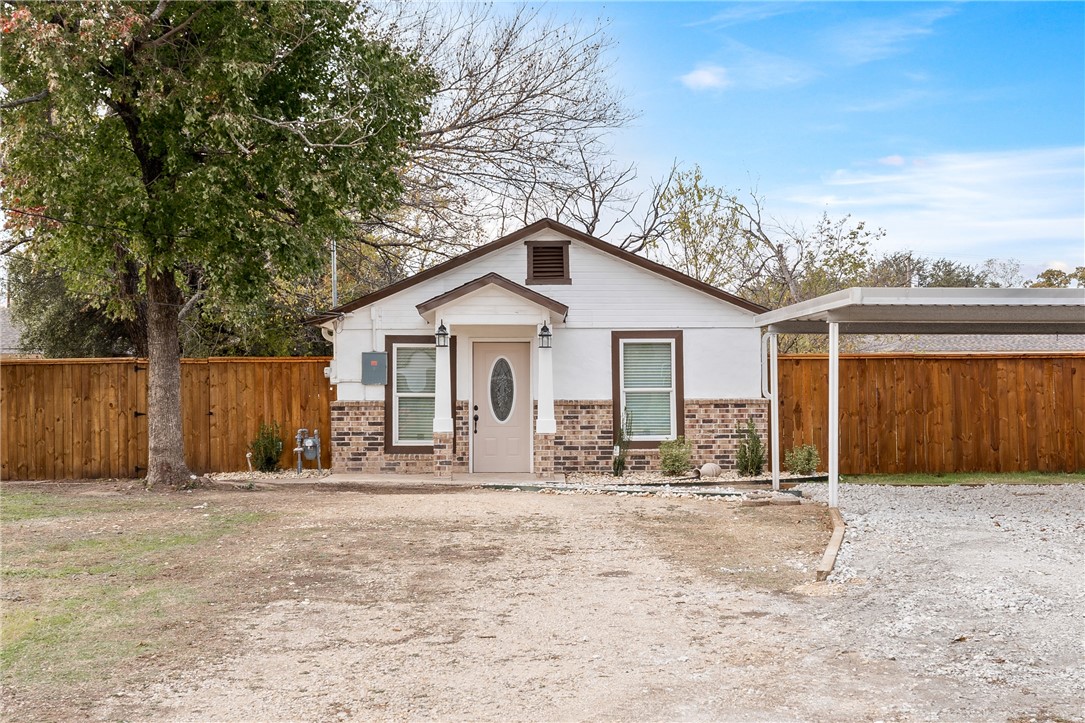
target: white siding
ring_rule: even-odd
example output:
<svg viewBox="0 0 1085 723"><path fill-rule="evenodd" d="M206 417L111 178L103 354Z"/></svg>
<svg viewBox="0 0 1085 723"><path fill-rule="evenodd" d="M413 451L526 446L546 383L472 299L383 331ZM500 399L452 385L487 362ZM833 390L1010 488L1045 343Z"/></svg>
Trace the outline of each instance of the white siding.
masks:
<svg viewBox="0 0 1085 723"><path fill-rule="evenodd" d="M609 399L611 395L610 332L614 329L684 329L685 395L689 398L744 398L760 396L759 330L752 325L752 313L643 269L573 240L569 256L571 285L534 285L529 288L569 306L568 320L554 319L554 386L556 399ZM496 273L520 285L525 282L527 258L525 244L518 242L420 284L354 312L343 319L336 337L333 381L338 381L339 399L383 399L383 387L364 387L359 383L362 351L384 350L384 335L433 334L433 327L419 316L414 306L489 273ZM507 292L485 289L458 300L457 313L469 310L484 318L491 311L507 326L490 328L478 326L453 328L459 347L458 397L468 399L471 338L534 338L536 320L525 315L521 325L510 326ZM565 238L548 230L531 238Z"/></svg>

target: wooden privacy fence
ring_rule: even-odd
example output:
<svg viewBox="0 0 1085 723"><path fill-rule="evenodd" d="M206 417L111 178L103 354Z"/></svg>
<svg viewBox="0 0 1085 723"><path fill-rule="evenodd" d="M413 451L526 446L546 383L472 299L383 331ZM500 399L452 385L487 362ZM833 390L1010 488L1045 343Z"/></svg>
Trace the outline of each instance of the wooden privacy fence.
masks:
<svg viewBox="0 0 1085 723"><path fill-rule="evenodd" d="M1077 471L1085 469L1085 354L1026 354L1006 355L840 355L840 472L846 474L976 471ZM823 355L797 355L780 357L781 450L800 444L816 444L827 465L828 358Z"/></svg>
<svg viewBox="0 0 1085 723"><path fill-rule="evenodd" d="M0 479L130 478L144 475L147 464L147 402L146 361L139 359L4 360L0 368ZM280 465L293 466L294 434L298 428L319 429L325 469L330 463L330 403L336 396L323 374L328 358L217 358L182 360L183 429L187 463L195 473L245 470L248 443L256 436L260 422L279 422L285 443Z"/></svg>
<svg viewBox="0 0 1085 723"><path fill-rule="evenodd" d="M1085 354L955 355L845 355L841 357L841 470L842 474L973 471L1075 471L1085 469ZM146 362L132 359L89 360L4 360L0 369L0 479L124 478L143 475L147 463ZM196 472L245 470L245 453L261 421L279 421L287 445L280 464L292 466L293 433L300 427L320 429L323 465L330 464L330 402L336 398L323 374L328 358L226 358L182 361L182 397L187 464ZM812 442L826 457L828 360L824 355L781 356L781 449Z"/></svg>

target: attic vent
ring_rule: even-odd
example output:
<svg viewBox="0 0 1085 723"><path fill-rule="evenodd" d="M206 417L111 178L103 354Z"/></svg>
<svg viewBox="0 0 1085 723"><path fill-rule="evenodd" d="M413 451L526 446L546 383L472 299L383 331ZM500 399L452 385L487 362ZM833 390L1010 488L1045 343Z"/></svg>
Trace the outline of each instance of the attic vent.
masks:
<svg viewBox="0 0 1085 723"><path fill-rule="evenodd" d="M527 241L527 284L570 284L571 280L569 270L568 255L569 241Z"/></svg>

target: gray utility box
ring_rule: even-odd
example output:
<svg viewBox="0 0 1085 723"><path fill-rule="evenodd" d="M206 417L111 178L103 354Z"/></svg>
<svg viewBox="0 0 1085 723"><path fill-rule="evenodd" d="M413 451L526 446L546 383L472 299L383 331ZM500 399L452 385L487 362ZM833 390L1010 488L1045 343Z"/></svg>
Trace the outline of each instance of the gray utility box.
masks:
<svg viewBox="0 0 1085 723"><path fill-rule="evenodd" d="M362 383L366 385L387 385L387 352L364 352L362 355Z"/></svg>

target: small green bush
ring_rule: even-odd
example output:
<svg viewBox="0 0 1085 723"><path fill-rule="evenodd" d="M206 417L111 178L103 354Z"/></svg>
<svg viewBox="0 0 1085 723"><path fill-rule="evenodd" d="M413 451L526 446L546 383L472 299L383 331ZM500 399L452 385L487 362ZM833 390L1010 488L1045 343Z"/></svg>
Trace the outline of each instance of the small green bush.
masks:
<svg viewBox="0 0 1085 723"><path fill-rule="evenodd" d="M679 436L675 440L660 442L660 463L663 473L669 476L676 476L684 473L690 469L692 453L692 448L690 444L683 436Z"/></svg>
<svg viewBox="0 0 1085 723"><path fill-rule="evenodd" d="M811 475L816 471L821 461L818 451L815 445L811 444L807 444L796 447L785 453L784 463L786 468L791 474L800 475Z"/></svg>
<svg viewBox="0 0 1085 723"><path fill-rule="evenodd" d="M252 463L260 472L272 472L279 469L279 460L284 448L284 443L280 435L280 425L274 421L269 425L261 422L257 437L249 444L249 450L252 455Z"/></svg>
<svg viewBox="0 0 1085 723"><path fill-rule="evenodd" d="M755 476L762 473L765 462L765 448L756 430L753 419L750 418L741 432L742 436L739 443L736 461L740 476Z"/></svg>

